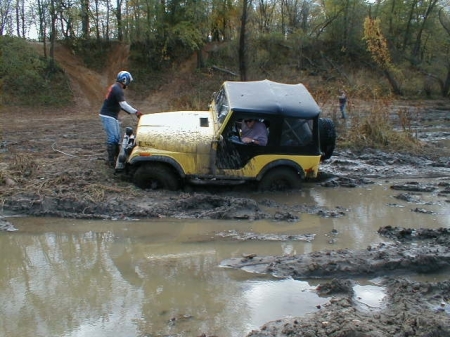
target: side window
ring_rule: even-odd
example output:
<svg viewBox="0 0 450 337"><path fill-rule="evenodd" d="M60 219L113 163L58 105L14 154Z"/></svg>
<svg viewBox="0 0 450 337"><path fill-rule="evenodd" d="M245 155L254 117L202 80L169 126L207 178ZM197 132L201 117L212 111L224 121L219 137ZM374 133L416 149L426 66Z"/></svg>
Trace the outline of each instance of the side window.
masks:
<svg viewBox="0 0 450 337"><path fill-rule="evenodd" d="M242 144L266 146L268 144L268 140L270 131L270 120L266 118L261 118L249 116L250 117L240 115L235 119L230 119L228 124L224 131L224 137L234 143ZM257 141L255 143L248 143L249 138Z"/></svg>
<svg viewBox="0 0 450 337"><path fill-rule="evenodd" d="M312 140L312 131L313 121L304 119L292 118L285 118L282 126L281 141L280 145L285 146L303 146L309 144Z"/></svg>

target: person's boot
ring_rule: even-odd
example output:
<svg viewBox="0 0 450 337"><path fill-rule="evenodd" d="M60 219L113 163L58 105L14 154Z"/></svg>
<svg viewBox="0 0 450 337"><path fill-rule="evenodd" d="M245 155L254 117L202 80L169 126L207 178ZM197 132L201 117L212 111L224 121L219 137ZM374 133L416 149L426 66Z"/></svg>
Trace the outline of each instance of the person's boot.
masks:
<svg viewBox="0 0 450 337"><path fill-rule="evenodd" d="M116 162L118 155L119 157L120 151L120 144L115 144L115 160Z"/></svg>
<svg viewBox="0 0 450 337"><path fill-rule="evenodd" d="M118 144L107 143L107 155L108 153L107 164L108 166L114 168L115 166L116 144L117 146Z"/></svg>

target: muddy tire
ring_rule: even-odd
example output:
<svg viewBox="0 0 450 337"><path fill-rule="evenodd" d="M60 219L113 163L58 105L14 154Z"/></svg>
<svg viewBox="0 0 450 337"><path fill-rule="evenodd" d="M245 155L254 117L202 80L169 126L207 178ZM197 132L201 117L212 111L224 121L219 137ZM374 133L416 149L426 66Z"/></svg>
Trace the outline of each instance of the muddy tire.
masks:
<svg viewBox="0 0 450 337"><path fill-rule="evenodd" d="M322 153L321 161L331 158L332 155L335 148L336 140L336 131L334 123L331 119L327 118L320 118L319 121L320 148Z"/></svg>
<svg viewBox="0 0 450 337"><path fill-rule="evenodd" d="M258 186L258 190L263 191L279 191L295 189L301 189L301 178L299 174L292 169L286 167L284 168L277 168L273 169L264 175L260 182Z"/></svg>
<svg viewBox="0 0 450 337"><path fill-rule="evenodd" d="M177 175L171 168L166 165L155 163L150 163L139 166L133 176L133 183L137 186L142 189L150 189L154 190L158 189L162 189L174 191L180 189L180 181Z"/></svg>

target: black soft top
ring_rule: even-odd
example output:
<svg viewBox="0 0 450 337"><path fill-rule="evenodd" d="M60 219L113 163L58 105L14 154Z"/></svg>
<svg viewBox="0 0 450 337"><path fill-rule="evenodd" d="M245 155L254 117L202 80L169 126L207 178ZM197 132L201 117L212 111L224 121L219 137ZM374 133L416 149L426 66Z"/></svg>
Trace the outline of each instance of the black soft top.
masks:
<svg viewBox="0 0 450 337"><path fill-rule="evenodd" d="M293 117L312 118L320 114L320 108L312 96L303 84L287 84L279 83L268 80L250 81L246 82L228 81L224 82L223 86L230 105L230 109L236 112L243 112L263 114L277 114L289 117Z"/></svg>

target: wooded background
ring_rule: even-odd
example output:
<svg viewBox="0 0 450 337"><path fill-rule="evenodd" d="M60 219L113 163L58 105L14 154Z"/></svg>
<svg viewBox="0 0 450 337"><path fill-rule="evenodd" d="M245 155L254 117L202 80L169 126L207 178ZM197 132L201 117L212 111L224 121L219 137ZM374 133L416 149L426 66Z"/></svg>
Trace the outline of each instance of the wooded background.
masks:
<svg viewBox="0 0 450 337"><path fill-rule="evenodd" d="M50 54L46 57L52 58L52 47L56 41L65 41L76 47L87 41L93 42L120 41L128 43L140 53L143 60L157 68L173 59L198 53L198 68L206 67L200 52L207 43L236 43L238 51L236 58L241 79L246 80L249 59L257 63L260 69L269 69L279 62L288 62L300 69L314 69L318 59L333 64L338 68L341 63L362 65L375 69L385 76L395 94L403 95L403 83L408 80L408 72L423 73L423 90L427 91L434 84L439 85L441 96L448 97L450 93L450 6L448 1L438 0L380 0L373 2L358 0L144 0L1 0L0 5L0 36L9 35L30 38L30 32L36 31L36 40L50 45Z"/></svg>

